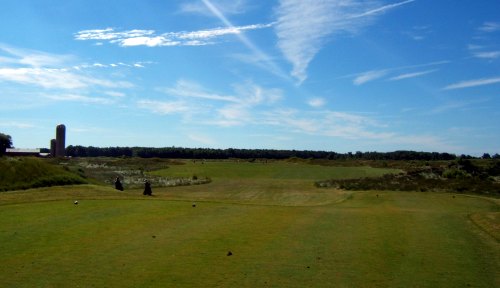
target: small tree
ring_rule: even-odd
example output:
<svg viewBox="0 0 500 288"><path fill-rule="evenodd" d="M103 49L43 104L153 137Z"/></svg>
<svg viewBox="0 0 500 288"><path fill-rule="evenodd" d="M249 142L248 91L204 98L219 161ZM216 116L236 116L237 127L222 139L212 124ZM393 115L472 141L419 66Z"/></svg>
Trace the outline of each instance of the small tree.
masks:
<svg viewBox="0 0 500 288"><path fill-rule="evenodd" d="M11 148L12 146L12 140L10 135L5 135L7 134L0 133L0 156L4 155L7 148Z"/></svg>
<svg viewBox="0 0 500 288"><path fill-rule="evenodd" d="M489 153L484 153L482 157L482 159L491 159L491 157Z"/></svg>

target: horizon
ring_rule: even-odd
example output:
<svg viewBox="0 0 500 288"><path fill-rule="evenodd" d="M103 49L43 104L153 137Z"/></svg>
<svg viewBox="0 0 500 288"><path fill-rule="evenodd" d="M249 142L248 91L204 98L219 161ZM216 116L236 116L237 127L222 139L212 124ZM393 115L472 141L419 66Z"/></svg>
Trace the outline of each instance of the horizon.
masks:
<svg viewBox="0 0 500 288"><path fill-rule="evenodd" d="M48 148L59 123L66 125L66 146L123 147L171 147L215 149L250 149L331 151L336 153L414 151L446 153L477 156L500 153L500 68L500 2L495 0L475 1L374 0L331 0L316 2L285 0L257 2L247 0L151 1L52 1L48 4L33 0L2 3L0 35L0 98L5 104L0 107L0 132L11 136L14 148Z"/></svg>

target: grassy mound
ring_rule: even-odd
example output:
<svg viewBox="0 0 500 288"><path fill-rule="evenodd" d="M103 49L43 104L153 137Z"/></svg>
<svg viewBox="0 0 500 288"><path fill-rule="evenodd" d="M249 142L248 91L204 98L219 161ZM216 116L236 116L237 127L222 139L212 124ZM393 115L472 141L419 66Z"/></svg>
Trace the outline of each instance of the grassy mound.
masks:
<svg viewBox="0 0 500 288"><path fill-rule="evenodd" d="M87 183L87 181L78 175L66 170L62 167L50 164L38 158L24 157L15 158L7 157L2 157L0 160L0 171L3 171L0 175L0 191L19 190L33 188L79 184Z"/></svg>

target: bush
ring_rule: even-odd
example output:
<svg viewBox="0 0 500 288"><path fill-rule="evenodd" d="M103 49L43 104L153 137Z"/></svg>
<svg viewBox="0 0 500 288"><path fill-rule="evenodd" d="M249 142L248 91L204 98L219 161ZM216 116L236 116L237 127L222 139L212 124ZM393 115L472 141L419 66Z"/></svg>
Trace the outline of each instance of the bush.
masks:
<svg viewBox="0 0 500 288"><path fill-rule="evenodd" d="M470 177L470 175L464 171L458 169L452 168L444 171L442 176L445 178L450 179L458 179Z"/></svg>
<svg viewBox="0 0 500 288"><path fill-rule="evenodd" d="M49 176L40 178L35 180L31 185L32 188L46 187L57 186L73 185L82 184L86 184L86 181L85 181L81 178L77 176L69 175L52 175L54 176Z"/></svg>
<svg viewBox="0 0 500 288"><path fill-rule="evenodd" d="M427 192L425 191L464 193L485 194L492 195L498 197L500 196L500 183L478 177L452 177L450 176L462 174L453 171L448 173L451 178L437 179L431 179L423 177L418 174L402 175L394 175L390 174L377 178L347 179L319 181L315 183L315 187L326 188L334 188L346 190L354 190L358 191L369 190L404 191L416 191Z"/></svg>

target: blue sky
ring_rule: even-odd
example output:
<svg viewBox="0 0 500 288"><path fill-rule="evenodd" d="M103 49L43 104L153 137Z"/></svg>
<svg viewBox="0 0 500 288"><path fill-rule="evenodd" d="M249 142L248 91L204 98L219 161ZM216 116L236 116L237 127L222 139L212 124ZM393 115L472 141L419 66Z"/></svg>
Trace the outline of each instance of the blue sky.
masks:
<svg viewBox="0 0 500 288"><path fill-rule="evenodd" d="M16 148L48 147L57 125L63 122L67 128L66 144L103 147L118 146L237 148L320 150L341 152L410 150L478 155L500 152L500 2L496 0L366 0L291 0L259 1L241 0L129 1L57 0L37 1L18 0L0 2L0 132L11 135Z"/></svg>

